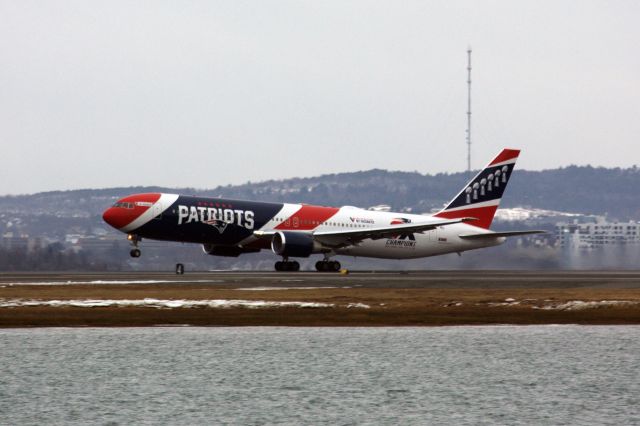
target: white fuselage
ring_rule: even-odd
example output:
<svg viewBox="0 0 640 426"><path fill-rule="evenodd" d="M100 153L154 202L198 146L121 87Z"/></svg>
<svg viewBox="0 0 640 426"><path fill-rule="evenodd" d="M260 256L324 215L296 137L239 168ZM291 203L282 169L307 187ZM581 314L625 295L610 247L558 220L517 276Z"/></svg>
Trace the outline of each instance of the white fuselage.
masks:
<svg viewBox="0 0 640 426"><path fill-rule="evenodd" d="M362 257L397 259L412 259L459 252L502 244L507 239L500 237L478 240L462 239L459 235L484 233L491 234L488 230L464 223L439 227L434 230L417 233L402 234L388 238L375 239L366 239L355 245L336 249L335 254ZM430 216L403 213L371 211L355 207L346 206L341 208L334 216L315 227L315 232L349 230L386 227L395 222L403 221L417 224L434 222L440 219ZM277 219L268 223L260 230L271 231L280 223ZM301 205L293 204L285 204L282 211L293 211L298 209Z"/></svg>

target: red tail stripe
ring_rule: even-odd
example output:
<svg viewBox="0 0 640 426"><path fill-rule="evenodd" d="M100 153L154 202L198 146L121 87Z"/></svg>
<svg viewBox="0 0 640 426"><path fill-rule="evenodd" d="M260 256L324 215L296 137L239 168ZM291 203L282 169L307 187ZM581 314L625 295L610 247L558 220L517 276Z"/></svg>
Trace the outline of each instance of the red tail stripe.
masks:
<svg viewBox="0 0 640 426"><path fill-rule="evenodd" d="M482 228L489 229L498 206L488 206L484 207L481 207L457 210L453 211L441 211L434 216L449 219L457 219L465 217L472 217L478 219L467 223L468 224Z"/></svg>
<svg viewBox="0 0 640 426"><path fill-rule="evenodd" d="M510 160L517 158L518 158L520 151L520 150L509 149L505 149L488 165L490 166Z"/></svg>

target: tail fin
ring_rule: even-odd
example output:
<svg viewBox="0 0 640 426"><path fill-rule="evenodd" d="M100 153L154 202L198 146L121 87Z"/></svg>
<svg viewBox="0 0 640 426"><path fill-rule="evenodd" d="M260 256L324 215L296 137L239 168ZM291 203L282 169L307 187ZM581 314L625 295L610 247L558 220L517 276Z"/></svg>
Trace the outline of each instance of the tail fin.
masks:
<svg viewBox="0 0 640 426"><path fill-rule="evenodd" d="M435 215L437 217L451 219L466 217L473 217L478 219L468 223L482 228L489 229L520 152L520 150L508 149L503 149L489 164L472 179L446 207Z"/></svg>

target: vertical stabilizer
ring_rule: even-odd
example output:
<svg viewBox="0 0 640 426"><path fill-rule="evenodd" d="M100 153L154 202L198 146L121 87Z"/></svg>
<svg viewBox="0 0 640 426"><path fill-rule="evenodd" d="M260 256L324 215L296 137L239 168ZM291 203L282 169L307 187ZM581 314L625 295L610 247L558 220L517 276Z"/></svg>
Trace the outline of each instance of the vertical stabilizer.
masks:
<svg viewBox="0 0 640 426"><path fill-rule="evenodd" d="M435 215L436 217L452 219L467 217L473 217L479 219L468 223L488 230L510 178L520 151L513 149L503 149L491 162L472 179L446 207Z"/></svg>

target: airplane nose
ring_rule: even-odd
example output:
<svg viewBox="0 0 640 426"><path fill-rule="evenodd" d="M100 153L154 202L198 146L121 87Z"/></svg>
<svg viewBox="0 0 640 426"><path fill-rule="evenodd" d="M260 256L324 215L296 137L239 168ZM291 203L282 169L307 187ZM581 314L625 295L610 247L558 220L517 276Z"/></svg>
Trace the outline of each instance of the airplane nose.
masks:
<svg viewBox="0 0 640 426"><path fill-rule="evenodd" d="M104 211L102 216L104 221L113 227L118 229L123 226L122 222L123 222L122 214L115 208L111 207Z"/></svg>
<svg viewBox="0 0 640 426"><path fill-rule="evenodd" d="M146 208L137 209L129 208L116 207L112 207L103 212L103 220L110 225L116 229L120 230L133 222L137 217L141 215L143 210L146 210Z"/></svg>
<svg viewBox="0 0 640 426"><path fill-rule="evenodd" d="M152 218L153 209L151 210L152 206L160 199L162 194L158 193L147 193L143 194L134 194L118 200L114 205L104 211L102 216L104 221L113 227L124 232L130 232L132 226L138 227L145 223Z"/></svg>

